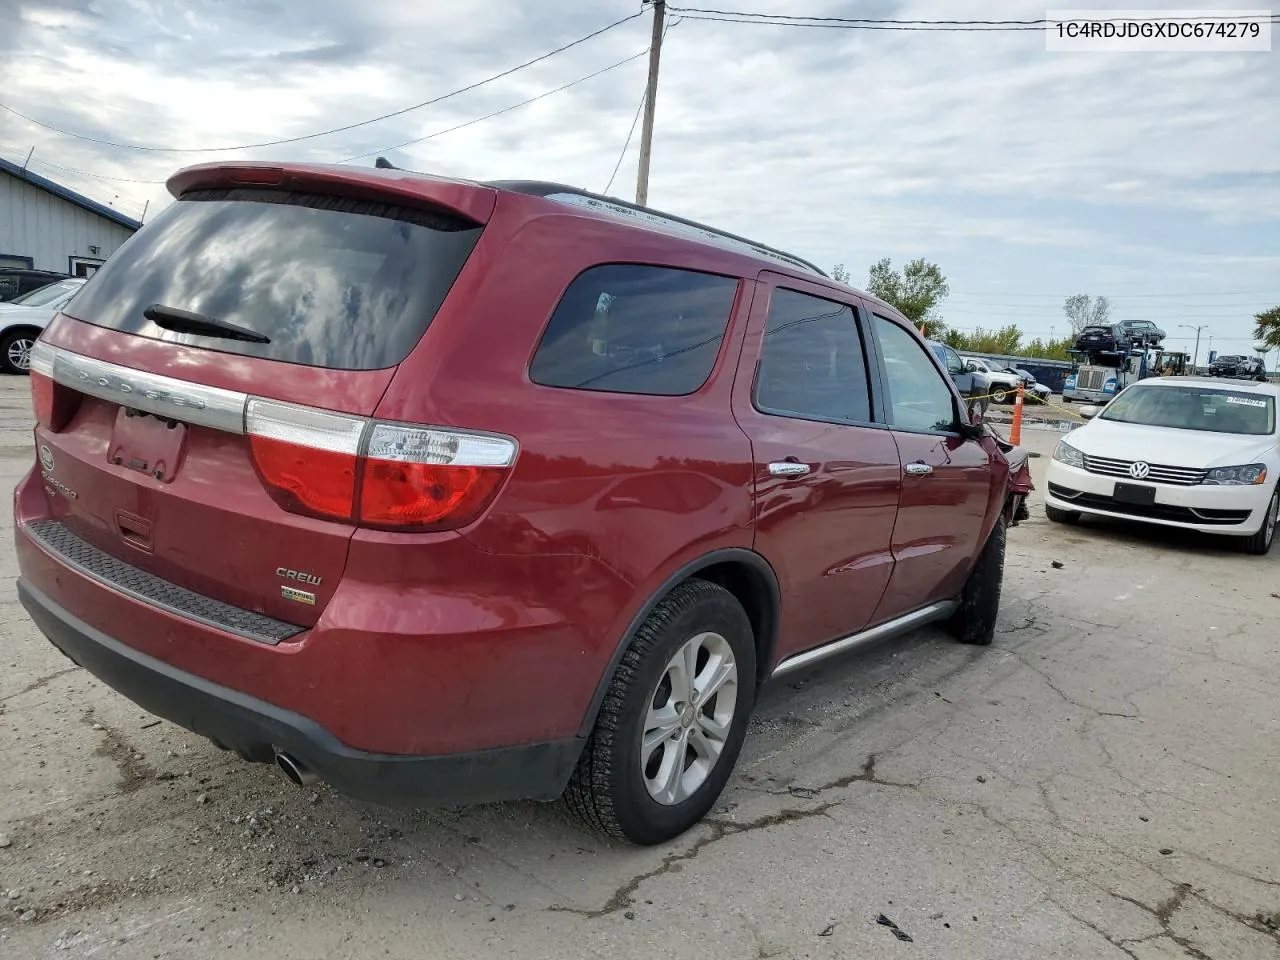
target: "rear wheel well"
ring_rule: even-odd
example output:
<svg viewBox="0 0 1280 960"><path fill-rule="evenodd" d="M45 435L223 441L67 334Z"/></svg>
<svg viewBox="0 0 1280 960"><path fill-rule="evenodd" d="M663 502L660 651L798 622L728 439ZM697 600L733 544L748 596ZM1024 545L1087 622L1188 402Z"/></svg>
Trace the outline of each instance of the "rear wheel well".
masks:
<svg viewBox="0 0 1280 960"><path fill-rule="evenodd" d="M732 560L715 564L697 571L690 578L709 581L729 591L742 606L751 624L756 645L758 679L764 680L770 671L776 642L777 622L777 590L764 573L749 564Z"/></svg>
<svg viewBox="0 0 1280 960"><path fill-rule="evenodd" d="M7 338L18 333L29 333L38 338L43 329L39 327L22 324L17 324L6 328L0 332L0 339Z"/></svg>

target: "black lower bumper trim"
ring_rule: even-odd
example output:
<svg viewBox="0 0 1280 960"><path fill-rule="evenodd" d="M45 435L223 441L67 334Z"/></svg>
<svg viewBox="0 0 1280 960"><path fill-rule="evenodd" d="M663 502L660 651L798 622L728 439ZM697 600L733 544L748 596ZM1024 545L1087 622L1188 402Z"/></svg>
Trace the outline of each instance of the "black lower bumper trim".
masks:
<svg viewBox="0 0 1280 960"><path fill-rule="evenodd" d="M1158 519L1189 524L1230 526L1246 522L1251 515L1251 510L1230 510L1199 508L1190 508L1156 503L1139 505L1124 502L1105 495L1083 492L1054 483L1049 483L1049 492L1060 500L1078 505L1084 508L1110 512L1138 518Z"/></svg>
<svg viewBox="0 0 1280 960"><path fill-rule="evenodd" d="M217 744L251 758L268 759L275 750L287 752L340 792L359 799L391 805L469 804L519 799L553 800L563 792L585 741L576 738L449 755L413 756L364 752L345 746L334 735L310 719L178 669L119 642L70 614L25 580L18 581L19 598L41 631L70 659L148 711L213 740Z"/></svg>

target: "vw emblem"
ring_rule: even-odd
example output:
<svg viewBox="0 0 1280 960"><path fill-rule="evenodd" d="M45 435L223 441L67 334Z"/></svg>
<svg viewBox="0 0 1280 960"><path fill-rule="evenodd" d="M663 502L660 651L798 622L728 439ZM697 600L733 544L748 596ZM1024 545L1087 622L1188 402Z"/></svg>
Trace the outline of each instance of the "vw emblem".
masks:
<svg viewBox="0 0 1280 960"><path fill-rule="evenodd" d="M1135 479L1143 479L1147 478L1150 472L1150 465L1145 462L1139 461L1132 464L1129 468L1129 474Z"/></svg>
<svg viewBox="0 0 1280 960"><path fill-rule="evenodd" d="M46 472L50 472L54 469L55 463L53 454L49 446L45 444L40 444L38 451L39 459L42 466Z"/></svg>

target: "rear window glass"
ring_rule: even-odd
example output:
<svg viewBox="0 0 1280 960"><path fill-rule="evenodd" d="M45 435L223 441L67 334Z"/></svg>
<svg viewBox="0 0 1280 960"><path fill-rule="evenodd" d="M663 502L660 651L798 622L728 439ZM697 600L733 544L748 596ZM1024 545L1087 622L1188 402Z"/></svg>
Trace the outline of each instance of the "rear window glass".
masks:
<svg viewBox="0 0 1280 960"><path fill-rule="evenodd" d="M424 333L477 242L482 228L460 218L376 202L273 190L240 188L190 192L174 203L112 255L71 305L71 315L86 322L134 334L231 353L334 369L377 369L401 362ZM267 344L164 329L145 317L144 310L157 304L231 324L270 338Z"/></svg>
<svg viewBox="0 0 1280 960"><path fill-rule="evenodd" d="M676 269L651 266L612 264L594 267L579 275L569 286L551 318L530 367L530 379L542 385L602 391L658 395L683 395L695 392L707 380L724 336L738 284L736 279Z"/></svg>

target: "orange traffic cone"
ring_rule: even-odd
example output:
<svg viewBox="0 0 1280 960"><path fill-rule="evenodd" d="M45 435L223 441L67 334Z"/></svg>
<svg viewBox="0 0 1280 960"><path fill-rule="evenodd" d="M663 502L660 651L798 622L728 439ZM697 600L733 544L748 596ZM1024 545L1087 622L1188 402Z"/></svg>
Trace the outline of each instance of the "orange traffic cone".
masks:
<svg viewBox="0 0 1280 960"><path fill-rule="evenodd" d="M1014 445L1019 445L1022 425L1025 391L1024 385L1020 380L1017 389L1015 404L1009 438L1009 442Z"/></svg>

